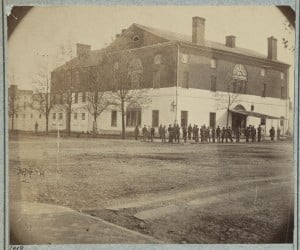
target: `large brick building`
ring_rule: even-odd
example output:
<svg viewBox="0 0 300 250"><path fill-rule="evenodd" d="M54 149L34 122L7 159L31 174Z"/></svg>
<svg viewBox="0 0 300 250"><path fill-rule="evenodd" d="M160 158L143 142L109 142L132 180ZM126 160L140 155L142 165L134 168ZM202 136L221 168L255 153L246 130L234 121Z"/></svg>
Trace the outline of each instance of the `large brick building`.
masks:
<svg viewBox="0 0 300 250"><path fill-rule="evenodd" d="M288 93L289 65L277 59L277 40L273 37L266 38L267 48L266 55L236 46L238 42L236 37L231 35L224 38L224 44L205 40L205 19L198 17L192 17L192 32L191 36L184 35L143 26L138 24L133 24L127 29L116 35L116 39L105 49L92 51L90 46L77 43L77 56L52 72L52 84L51 89L53 100L56 104L63 102L63 94L71 89L74 104L71 119L71 131L91 131L93 127L92 117L85 108L89 92L91 75L103 58L104 53L109 55L109 60L105 74L106 90L111 91L113 84L113 68L117 66L122 53L130 53L130 64L141 76L139 85L140 89L147 89L152 102L146 107L140 107L128 108L126 114L126 125L130 131L136 125L148 125L157 127L160 123L166 125L176 123L183 125L192 124L215 126L225 126L227 119L228 96L235 100L229 107L229 123L231 127L262 124L267 131L270 126L280 127L282 131L288 131ZM101 131L121 131L121 114L118 108L110 107L99 116L97 128ZM50 119L50 129L56 129L58 124L64 128L66 116L57 105L52 111Z"/></svg>

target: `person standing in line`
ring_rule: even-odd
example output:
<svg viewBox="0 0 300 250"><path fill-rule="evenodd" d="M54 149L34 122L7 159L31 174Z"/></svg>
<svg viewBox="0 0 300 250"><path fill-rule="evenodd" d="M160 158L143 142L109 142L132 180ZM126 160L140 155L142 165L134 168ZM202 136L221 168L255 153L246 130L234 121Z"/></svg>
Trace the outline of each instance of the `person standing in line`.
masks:
<svg viewBox="0 0 300 250"><path fill-rule="evenodd" d="M182 127L183 139L186 144L187 140L187 130L186 126L184 126Z"/></svg>
<svg viewBox="0 0 300 250"><path fill-rule="evenodd" d="M38 131L38 122L36 120L35 127L35 133L39 132Z"/></svg>
<svg viewBox="0 0 300 250"><path fill-rule="evenodd" d="M236 138L236 141L237 143L240 142L240 137L241 131L239 126L237 126L235 134Z"/></svg>
<svg viewBox="0 0 300 250"><path fill-rule="evenodd" d="M176 133L177 143L180 143L180 128L178 123L176 126Z"/></svg>
<svg viewBox="0 0 300 250"><path fill-rule="evenodd" d="M269 129L270 136L272 141L274 141L275 131L274 127L272 126L270 130Z"/></svg>
<svg viewBox="0 0 300 250"><path fill-rule="evenodd" d="M255 142L256 136L256 130L254 126L252 126L251 134L252 140L252 142Z"/></svg>
<svg viewBox="0 0 300 250"><path fill-rule="evenodd" d="M169 143L172 143L173 142L172 133L172 128L171 124L169 124L168 131L169 139Z"/></svg>
<svg viewBox="0 0 300 250"><path fill-rule="evenodd" d="M200 131L200 142L203 143L204 141L204 128L205 127L201 126Z"/></svg>
<svg viewBox="0 0 300 250"><path fill-rule="evenodd" d="M212 138L212 142L215 143L215 127L212 127L211 132Z"/></svg>
<svg viewBox="0 0 300 250"><path fill-rule="evenodd" d="M277 129L277 141L280 141L280 137L281 131L279 127Z"/></svg>
<svg viewBox="0 0 300 250"><path fill-rule="evenodd" d="M226 131L225 127L223 127L221 133L221 137L222 141L221 141L223 144L225 136L226 132Z"/></svg>
<svg viewBox="0 0 300 250"><path fill-rule="evenodd" d="M154 138L155 132L155 128L153 127L151 127L151 133L150 138L151 136L151 141L152 143Z"/></svg>
<svg viewBox="0 0 300 250"><path fill-rule="evenodd" d="M166 142L165 138L166 140L166 126L163 126L162 131L161 130L162 134L161 140L164 144Z"/></svg>
<svg viewBox="0 0 300 250"><path fill-rule="evenodd" d="M173 126L173 135L174 141L176 144L177 140L177 126L175 123Z"/></svg>
<svg viewBox="0 0 300 250"><path fill-rule="evenodd" d="M145 124L142 130L143 137L143 141L146 141L147 137L147 129Z"/></svg>
<svg viewBox="0 0 300 250"><path fill-rule="evenodd" d="M188 129L188 139L191 140L191 137L193 129L191 125L192 124L189 124Z"/></svg>
<svg viewBox="0 0 300 250"><path fill-rule="evenodd" d="M220 127L218 126L217 125L216 134L217 138L217 142L220 143L221 131Z"/></svg>
<svg viewBox="0 0 300 250"><path fill-rule="evenodd" d="M148 125L147 133L148 141L152 140L151 139L151 127Z"/></svg>
<svg viewBox="0 0 300 250"><path fill-rule="evenodd" d="M232 135L232 131L230 125L227 130L227 137L231 140L229 141L233 142ZM226 139L227 139L227 138L226 137ZM227 140L226 141L227 143Z"/></svg>
<svg viewBox="0 0 300 250"><path fill-rule="evenodd" d="M134 131L135 139L136 140L138 140L139 132L139 128L137 124Z"/></svg>
<svg viewBox="0 0 300 250"><path fill-rule="evenodd" d="M158 130L159 134L159 138L162 139L162 133L163 127L161 123Z"/></svg>
<svg viewBox="0 0 300 250"><path fill-rule="evenodd" d="M195 142L198 143L199 141L199 129L197 125L195 125Z"/></svg>
<svg viewBox="0 0 300 250"><path fill-rule="evenodd" d="M249 129L250 124L247 128L246 126L245 132L246 142L249 142L250 132L250 127Z"/></svg>
<svg viewBox="0 0 300 250"><path fill-rule="evenodd" d="M210 144L211 141L211 128L209 127L207 127L207 139Z"/></svg>
<svg viewBox="0 0 300 250"><path fill-rule="evenodd" d="M260 123L257 129L258 138L258 142L261 142L261 135L262 129Z"/></svg>

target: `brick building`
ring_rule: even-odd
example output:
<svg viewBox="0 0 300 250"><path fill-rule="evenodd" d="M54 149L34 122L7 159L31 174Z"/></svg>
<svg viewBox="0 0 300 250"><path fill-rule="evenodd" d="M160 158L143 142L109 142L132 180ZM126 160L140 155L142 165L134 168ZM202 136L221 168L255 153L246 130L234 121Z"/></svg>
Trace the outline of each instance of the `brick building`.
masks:
<svg viewBox="0 0 300 250"><path fill-rule="evenodd" d="M63 95L68 91L72 91L73 109L71 116L71 131L91 131L93 127L92 117L86 109L87 101L87 96L91 90L91 78L96 68L100 64L104 54L109 55L109 59L104 77L106 83L105 90L110 91L113 86L113 68L117 66L122 53L130 53L130 67L141 75L139 87L146 90L152 102L146 107L126 108L126 122L127 130L132 130L135 125L141 126L145 125L156 126L177 123L181 125L193 124L215 126L226 126L227 116L228 98L234 99L229 108L229 126L237 126L244 127L249 124L257 126L261 123L266 131L272 126L277 127L286 132L289 126L287 119L289 115L288 102L288 93L289 65L277 59L277 40L273 37L266 38L268 48L265 55L254 51L236 46L239 40L235 36L229 35L224 38L224 44L205 40L205 19L198 17L192 17L192 32L191 36L184 35L135 24L116 35L116 39L105 49L92 51L90 46L77 43L77 56L70 61L54 70L52 74L51 89L53 101L58 105L53 109L50 119L50 129L56 129L58 125L63 128L66 121L66 114L59 109L59 103L63 102ZM121 130L121 114L118 108L111 107L102 113L98 119L98 128L100 132Z"/></svg>

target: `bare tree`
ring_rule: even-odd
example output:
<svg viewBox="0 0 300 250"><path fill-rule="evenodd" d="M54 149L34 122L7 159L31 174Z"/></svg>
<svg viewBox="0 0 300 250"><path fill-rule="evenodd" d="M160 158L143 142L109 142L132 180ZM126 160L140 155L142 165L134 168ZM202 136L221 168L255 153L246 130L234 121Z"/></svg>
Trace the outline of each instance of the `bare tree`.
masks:
<svg viewBox="0 0 300 250"><path fill-rule="evenodd" d="M39 70L33 81L35 85L35 92L33 98L34 103L37 103L37 105L33 105L33 108L37 109L40 113L44 115L46 120L46 132L48 135L49 119L50 112L53 106L53 104L51 100L50 92L51 78L50 71L47 65L48 64L40 64L39 66Z"/></svg>
<svg viewBox="0 0 300 250"><path fill-rule="evenodd" d="M90 85L89 88L90 92L88 93L87 98L88 103L87 108L88 112L93 116L93 133L97 133L97 119L103 111L104 111L109 107L116 104L112 98L110 92L106 91L106 87L105 74L107 71L106 67L108 62L106 55L104 55L99 65L90 68L89 73L90 78L89 81Z"/></svg>
<svg viewBox="0 0 300 250"><path fill-rule="evenodd" d="M112 92L111 94L114 101L120 107L122 119L122 139L125 139L125 125L126 107L140 107L149 103L150 100L147 89L142 89L143 81L142 83L143 72L143 68L140 60L127 53L122 53L114 63L112 70Z"/></svg>
<svg viewBox="0 0 300 250"><path fill-rule="evenodd" d="M238 87L237 84L238 83L234 78L233 80L232 74L229 74L225 77L224 82L226 87L226 91L225 93L217 92L215 93L216 107L219 110L226 109L227 112L226 117L226 129L228 128L229 118L230 109L232 105L238 102L240 93L244 90L246 86L243 86L241 83Z"/></svg>

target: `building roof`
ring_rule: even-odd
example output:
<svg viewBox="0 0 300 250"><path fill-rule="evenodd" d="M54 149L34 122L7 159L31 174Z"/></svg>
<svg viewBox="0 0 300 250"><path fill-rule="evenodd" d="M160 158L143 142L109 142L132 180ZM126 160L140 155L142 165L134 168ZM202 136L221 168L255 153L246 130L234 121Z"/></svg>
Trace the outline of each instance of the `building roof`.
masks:
<svg viewBox="0 0 300 250"><path fill-rule="evenodd" d="M137 27L155 35L163 38L169 41L180 42L182 42L187 43L192 45L201 46L194 43L192 43L192 36L164 30L156 28L145 26L136 23L132 24ZM234 53L257 58L267 60L267 55L260 53L256 51L244 48L238 47L234 47L234 48L226 46L226 45L219 42L205 40L204 45L204 47ZM287 64L283 62L278 60L274 61L277 62Z"/></svg>

